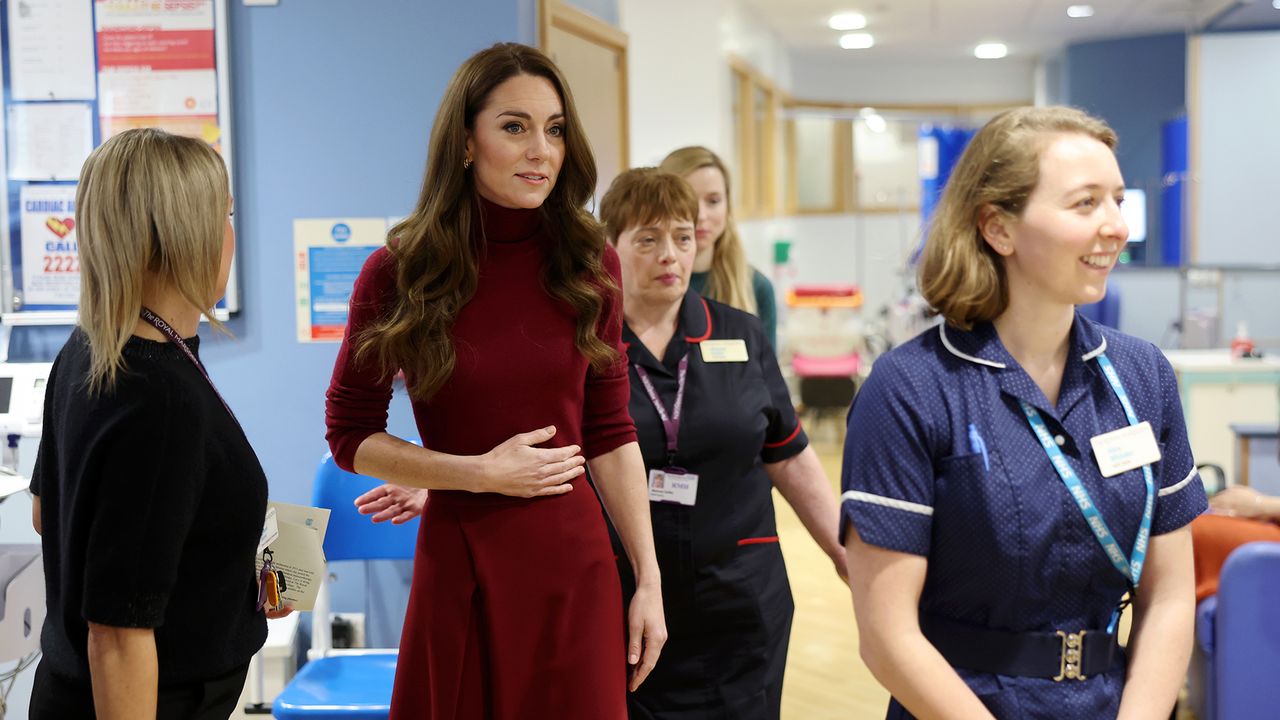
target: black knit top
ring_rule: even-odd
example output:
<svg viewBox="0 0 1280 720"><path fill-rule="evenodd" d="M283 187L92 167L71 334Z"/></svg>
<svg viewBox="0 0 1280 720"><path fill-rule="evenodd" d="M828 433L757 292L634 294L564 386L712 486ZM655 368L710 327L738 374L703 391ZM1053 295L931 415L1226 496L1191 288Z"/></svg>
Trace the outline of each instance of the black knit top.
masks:
<svg viewBox="0 0 1280 720"><path fill-rule="evenodd" d="M212 678L244 665L266 639L265 615L255 609L257 590L254 562L267 502L267 483L259 461L240 428L194 363L174 344L132 337L123 349L124 367L113 390L92 396L87 389L90 354L87 336L78 327L56 358L47 387L43 433L31 486L41 500L42 541L48 614L43 628L42 648L47 669L67 679L88 683L87 622L120 627L155 628L160 686ZM198 337L186 343L198 357Z"/></svg>

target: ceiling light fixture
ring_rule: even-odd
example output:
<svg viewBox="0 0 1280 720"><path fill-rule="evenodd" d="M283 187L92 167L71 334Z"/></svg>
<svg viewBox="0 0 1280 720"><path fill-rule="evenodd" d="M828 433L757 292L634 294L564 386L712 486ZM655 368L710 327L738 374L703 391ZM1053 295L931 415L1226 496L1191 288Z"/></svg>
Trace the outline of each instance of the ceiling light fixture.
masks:
<svg viewBox="0 0 1280 720"><path fill-rule="evenodd" d="M874 46L874 37L869 33L849 33L841 36L839 43L842 48L851 50L858 49L867 49Z"/></svg>
<svg viewBox="0 0 1280 720"><path fill-rule="evenodd" d="M859 30L865 28L867 24L866 17L860 13L853 12L837 13L829 18L828 25L831 29L840 31Z"/></svg>
<svg viewBox="0 0 1280 720"><path fill-rule="evenodd" d="M1002 43L983 43L976 46L974 50L974 57L981 59L998 59L1006 57L1008 53L1008 49L1006 45Z"/></svg>
<svg viewBox="0 0 1280 720"><path fill-rule="evenodd" d="M1272 5L1274 9L1280 10L1280 0L1273 0Z"/></svg>
<svg viewBox="0 0 1280 720"><path fill-rule="evenodd" d="M1084 18L1088 18L1093 16L1095 12L1093 6L1089 5L1072 5L1067 8L1067 13L1068 17L1077 19Z"/></svg>
<svg viewBox="0 0 1280 720"><path fill-rule="evenodd" d="M859 113L860 118L871 132L877 133L881 133L885 132L887 125L886 120L873 108L867 107L861 109Z"/></svg>

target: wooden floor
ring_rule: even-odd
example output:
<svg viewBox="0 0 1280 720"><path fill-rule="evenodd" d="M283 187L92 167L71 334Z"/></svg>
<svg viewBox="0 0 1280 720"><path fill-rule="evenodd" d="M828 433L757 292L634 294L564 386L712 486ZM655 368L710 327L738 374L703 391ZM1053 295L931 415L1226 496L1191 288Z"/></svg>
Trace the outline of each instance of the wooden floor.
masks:
<svg viewBox="0 0 1280 720"><path fill-rule="evenodd" d="M796 607L787 666L782 705L782 720L873 720L884 717L889 695L876 681L858 657L857 635L849 590L836 574L829 560L810 537L791 508L774 492L779 533ZM839 490L840 448L833 433L824 434L824 428L817 428L814 444L835 490Z"/></svg>

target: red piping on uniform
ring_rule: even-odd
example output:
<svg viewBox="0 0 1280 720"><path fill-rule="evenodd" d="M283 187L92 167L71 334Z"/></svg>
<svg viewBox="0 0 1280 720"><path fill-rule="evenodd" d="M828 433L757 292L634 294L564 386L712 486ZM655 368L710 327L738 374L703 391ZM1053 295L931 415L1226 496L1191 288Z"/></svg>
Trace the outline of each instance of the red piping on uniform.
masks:
<svg viewBox="0 0 1280 720"><path fill-rule="evenodd" d="M795 429L788 437L781 441L774 443L765 443L763 448L771 449L784 446L796 438L801 429L801 423L797 421L797 425Z"/></svg>
<svg viewBox="0 0 1280 720"><path fill-rule="evenodd" d="M766 537L761 537L745 538L738 541L737 543L738 547L757 544L779 543L779 536L768 536Z"/></svg>
<svg viewBox="0 0 1280 720"><path fill-rule="evenodd" d="M705 333L699 337L694 337L686 336L686 341L692 343L699 343L710 338L712 331L712 322L709 309L705 299L700 298L703 305L706 316L706 323L707 325Z"/></svg>

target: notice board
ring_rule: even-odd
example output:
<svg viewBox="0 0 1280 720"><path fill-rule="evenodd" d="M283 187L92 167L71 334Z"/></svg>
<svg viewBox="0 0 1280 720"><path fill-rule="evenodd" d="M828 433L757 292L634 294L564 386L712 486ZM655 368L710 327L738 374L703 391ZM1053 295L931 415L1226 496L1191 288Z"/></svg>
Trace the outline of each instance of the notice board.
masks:
<svg viewBox="0 0 1280 720"><path fill-rule="evenodd" d="M3 110L0 114L0 170L8 198L0 209L3 296L0 303L6 322L73 322L79 291L79 259L74 215L76 184L83 161L98 144L130 128L153 127L201 139L220 152L233 174L226 0L0 0L0 61L3 65ZM228 313L239 311L237 273L233 267L226 296L218 308Z"/></svg>

